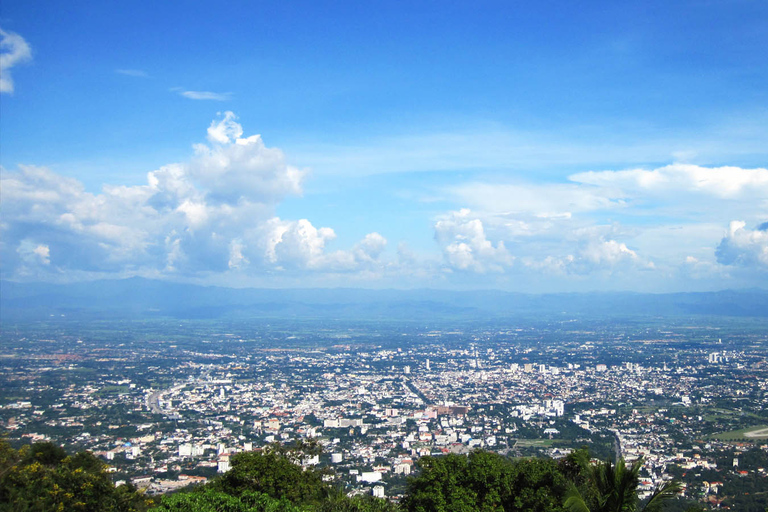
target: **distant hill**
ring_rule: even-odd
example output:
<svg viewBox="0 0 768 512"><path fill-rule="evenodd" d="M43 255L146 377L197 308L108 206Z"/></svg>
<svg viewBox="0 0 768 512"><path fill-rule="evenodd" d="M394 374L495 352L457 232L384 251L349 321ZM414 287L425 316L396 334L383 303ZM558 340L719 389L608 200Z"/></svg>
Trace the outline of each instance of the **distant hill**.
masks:
<svg viewBox="0 0 768 512"><path fill-rule="evenodd" d="M358 320L483 319L510 317L628 317L711 315L746 317L768 317L768 290L761 289L694 293L650 294L619 292L544 294L539 295L493 291L449 291L426 289L409 290L323 289L237 289L176 283L139 278L63 284L0 282L0 317L4 320L34 320L62 314L73 318L131 318L154 317L195 318L321 318Z"/></svg>

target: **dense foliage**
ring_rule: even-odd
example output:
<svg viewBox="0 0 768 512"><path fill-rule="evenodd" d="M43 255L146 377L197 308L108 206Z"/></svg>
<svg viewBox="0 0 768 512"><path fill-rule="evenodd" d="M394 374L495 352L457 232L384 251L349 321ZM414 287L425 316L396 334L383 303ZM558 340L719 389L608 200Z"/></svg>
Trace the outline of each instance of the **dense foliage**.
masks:
<svg viewBox="0 0 768 512"><path fill-rule="evenodd" d="M523 459L515 462L495 453L476 451L466 457L452 454L442 457L425 457L420 462L422 469L420 475L410 480L406 499L402 506L409 512L490 511L551 511L555 512L563 510L562 506L568 486L565 476L554 461L547 459Z"/></svg>
<svg viewBox="0 0 768 512"><path fill-rule="evenodd" d="M39 443L16 450L0 441L0 512L66 511L175 512L394 512L398 510L409 512L535 512L598 511L629 512L638 510L637 491L639 463L628 466L621 459L614 465L609 461L597 464L590 462L587 452L576 452L560 462L541 458L511 459L495 453L476 451L467 456L453 455L421 458L419 475L409 478L405 497L400 505L368 496L347 497L343 491L325 481L326 471L303 467L297 463L318 450L317 444L302 444L287 448L275 445L260 451L239 453L232 457L230 471L206 485L162 497L156 505L130 485L114 486L101 461L86 451L69 457L61 448L49 443ZM675 484L659 490L657 497L646 504L648 510L658 510L664 500L675 495L677 488Z"/></svg>
<svg viewBox="0 0 768 512"><path fill-rule="evenodd" d="M164 496L160 505L152 509L153 512L275 512L303 512L308 509L291 504L287 499L275 499L266 494L252 491L246 491L237 496L208 487L189 493L180 493Z"/></svg>
<svg viewBox="0 0 768 512"><path fill-rule="evenodd" d="M87 451L69 457L62 448L50 443L37 443L25 446L18 450L13 449L7 442L0 440L0 512L51 512L55 511L100 512L139 512L147 510L152 502L130 485L115 486L106 471L106 465Z"/></svg>
<svg viewBox="0 0 768 512"><path fill-rule="evenodd" d="M238 453L230 459L231 470L207 485L185 492L164 496L161 502L152 512L344 512L394 512L398 508L388 501L367 496L351 498L322 479L327 472L310 467L304 468L298 464L306 457L318 453L319 445L301 442L287 447L275 444L260 451Z"/></svg>
<svg viewBox="0 0 768 512"><path fill-rule="evenodd" d="M643 464L642 458L635 461L631 466L627 466L623 458L614 465L610 459L603 462L591 463L586 452L575 452L571 457L581 468L581 474L585 481L585 485L580 489L574 485L569 492L565 505L570 512L633 512L639 509L639 500L637 494L637 488L640 482L639 474ZM646 503L642 506L642 510L650 512L661 510L663 502L676 497L681 488L680 484L675 481L671 481L657 487Z"/></svg>

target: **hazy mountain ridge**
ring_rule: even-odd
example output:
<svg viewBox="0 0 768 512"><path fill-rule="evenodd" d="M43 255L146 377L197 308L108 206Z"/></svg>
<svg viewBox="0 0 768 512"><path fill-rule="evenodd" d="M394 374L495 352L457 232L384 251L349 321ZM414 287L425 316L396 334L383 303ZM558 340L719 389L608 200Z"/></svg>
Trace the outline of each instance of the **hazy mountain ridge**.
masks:
<svg viewBox="0 0 768 512"><path fill-rule="evenodd" d="M761 289L661 294L621 292L567 293L537 295L497 291L449 291L429 289L401 290L374 290L351 288L305 289L237 289L176 283L139 278L65 284L0 282L0 312L4 319L39 319L58 314L72 316L133 318L143 316L164 316L182 318L254 317L375 319L414 320L427 316L433 318L488 318L545 314L549 316L603 316L607 317L709 315L768 317L768 290Z"/></svg>

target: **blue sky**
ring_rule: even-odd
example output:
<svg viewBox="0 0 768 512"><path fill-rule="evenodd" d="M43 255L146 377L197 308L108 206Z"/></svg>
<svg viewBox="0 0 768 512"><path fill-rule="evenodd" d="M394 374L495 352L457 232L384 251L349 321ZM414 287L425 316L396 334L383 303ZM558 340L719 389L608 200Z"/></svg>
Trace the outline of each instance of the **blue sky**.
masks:
<svg viewBox="0 0 768 512"><path fill-rule="evenodd" d="M689 291L768 285L768 4L761 1L628 2L45 2L8 0L0 12L3 60L0 127L2 175L1 270L3 279L64 281L133 275L234 286L317 286L493 288L534 292L585 290Z"/></svg>

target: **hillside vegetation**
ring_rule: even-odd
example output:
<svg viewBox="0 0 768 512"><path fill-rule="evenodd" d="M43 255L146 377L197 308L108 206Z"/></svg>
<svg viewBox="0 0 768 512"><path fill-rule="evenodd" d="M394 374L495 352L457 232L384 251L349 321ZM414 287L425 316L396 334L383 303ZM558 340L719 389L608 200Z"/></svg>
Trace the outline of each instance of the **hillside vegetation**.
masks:
<svg viewBox="0 0 768 512"><path fill-rule="evenodd" d="M452 455L421 458L419 474L409 479L405 496L399 504L369 496L348 497L342 490L327 482L328 469L304 468L297 463L301 458L301 452L276 445L257 451L235 454L231 460L231 470L208 484L161 497L149 498L131 485L114 486L107 472L106 464L86 451L71 455L52 443L38 443L15 450L6 441L0 441L0 512L98 511L103 512L390 512L398 511L417 512L620 512L642 510L661 510L665 502L675 497L679 487L675 481L658 488L651 499L641 504L637 497L640 463L626 465L623 460L594 463L585 451L579 451L560 461L536 458L510 459L496 453L477 451L468 456Z"/></svg>

